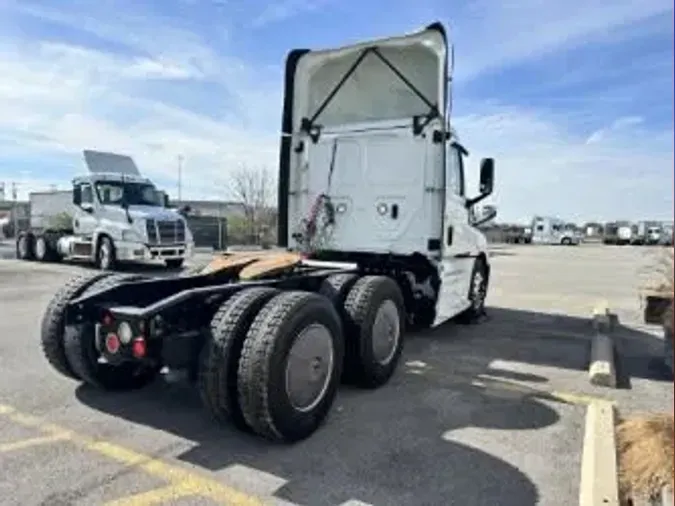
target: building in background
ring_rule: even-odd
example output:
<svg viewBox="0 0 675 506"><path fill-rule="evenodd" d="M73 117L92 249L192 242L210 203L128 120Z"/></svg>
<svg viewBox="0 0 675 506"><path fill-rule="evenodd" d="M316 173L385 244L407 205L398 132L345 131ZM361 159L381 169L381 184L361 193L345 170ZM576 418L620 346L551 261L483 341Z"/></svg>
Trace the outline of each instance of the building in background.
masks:
<svg viewBox="0 0 675 506"><path fill-rule="evenodd" d="M169 203L173 207L180 207L189 206L190 210L188 214L190 216L221 217L226 218L230 218L234 216L245 217L245 207L243 203L231 201L201 200L177 200Z"/></svg>

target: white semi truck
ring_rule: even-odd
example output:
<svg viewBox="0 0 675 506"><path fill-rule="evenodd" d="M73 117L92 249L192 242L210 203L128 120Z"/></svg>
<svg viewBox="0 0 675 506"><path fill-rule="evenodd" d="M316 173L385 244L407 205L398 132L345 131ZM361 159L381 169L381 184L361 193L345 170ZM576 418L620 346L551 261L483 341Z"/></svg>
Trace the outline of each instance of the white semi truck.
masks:
<svg viewBox="0 0 675 506"><path fill-rule="evenodd" d="M635 245L657 245L661 243L662 239L662 227L660 223L649 221L638 221L633 227L633 233L630 244Z"/></svg>
<svg viewBox="0 0 675 506"><path fill-rule="evenodd" d="M278 185L278 239L285 251L236 253L216 256L204 270L190 275L159 279L101 273L73 279L56 294L45 312L41 334L43 351L51 366L63 375L102 389L129 390L149 384L162 368L191 371L206 409L215 417L272 440L291 442L306 438L318 428L329 413L341 380L368 389L383 387L394 374L401 359L406 327L429 327L456 316L461 321L481 321L491 272L486 238L477 226L492 219L495 209L473 218L472 208L493 192L494 160L481 160L479 189L470 197L464 184L467 153L450 127L451 46L440 22L415 33L327 50L292 50L287 57Z"/></svg>
<svg viewBox="0 0 675 506"><path fill-rule="evenodd" d="M16 245L17 258L25 260L56 261L64 259L91 262L103 270L114 270L118 262L162 261L169 268L179 268L195 249L192 235L185 219L178 210L168 208L168 198L148 179L142 176L131 157L85 149L84 158L90 173L73 179L73 190L30 194L30 228L17 234Z"/></svg>
<svg viewBox="0 0 675 506"><path fill-rule="evenodd" d="M579 245L580 241L580 237L576 230L571 227L563 220L553 217L549 217L535 216L532 221L532 235L531 242L535 244L560 245Z"/></svg>

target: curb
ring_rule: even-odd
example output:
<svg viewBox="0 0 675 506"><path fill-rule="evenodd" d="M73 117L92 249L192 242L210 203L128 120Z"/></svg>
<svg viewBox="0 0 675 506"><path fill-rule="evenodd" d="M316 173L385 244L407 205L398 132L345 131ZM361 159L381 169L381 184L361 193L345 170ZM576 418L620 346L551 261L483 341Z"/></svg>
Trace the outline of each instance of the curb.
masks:
<svg viewBox="0 0 675 506"><path fill-rule="evenodd" d="M619 493L615 431L615 413L613 404L606 401L594 401L587 407L585 429L582 454L579 506L619 506Z"/></svg>
<svg viewBox="0 0 675 506"><path fill-rule="evenodd" d="M591 355L589 365L589 380L591 384L601 386L612 388L616 388L617 383L615 361L615 349L613 340L611 335L618 324L618 319L617 315L611 313L606 303L597 304L593 311L592 321L595 332L591 344Z"/></svg>

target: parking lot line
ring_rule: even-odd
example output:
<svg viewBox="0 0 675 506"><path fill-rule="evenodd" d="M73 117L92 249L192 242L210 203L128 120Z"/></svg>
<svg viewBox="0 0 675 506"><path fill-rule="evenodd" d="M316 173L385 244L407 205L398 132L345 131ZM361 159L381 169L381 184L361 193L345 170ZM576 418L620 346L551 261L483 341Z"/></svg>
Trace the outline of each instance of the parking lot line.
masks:
<svg viewBox="0 0 675 506"><path fill-rule="evenodd" d="M116 461L128 467L136 467L148 473L166 481L183 495L193 495L211 499L216 502L233 506L264 506L265 502L260 498L247 494L212 479L207 478L199 474L177 466L168 464L152 457L104 440L97 440L44 421L32 415L20 412L11 406L0 404L0 414L20 425L35 428L53 437L56 435L81 447ZM132 504L154 504L153 503L129 503Z"/></svg>
<svg viewBox="0 0 675 506"><path fill-rule="evenodd" d="M30 438L14 442L0 444L0 454L32 447L64 440L67 439L64 435L56 434L51 434L53 435Z"/></svg>
<svg viewBox="0 0 675 506"><path fill-rule="evenodd" d="M195 495L195 491L188 487L182 484L174 484L154 489L144 492L105 503L105 506L151 506L161 504L167 501L173 501L191 495Z"/></svg>
<svg viewBox="0 0 675 506"><path fill-rule="evenodd" d="M528 395L557 402L580 405L588 405L594 402L605 402L614 405L614 401L603 397L562 391L548 390L527 385L506 379L493 377L485 374L479 374L476 380L472 380L471 384L478 387L486 389L493 388L516 391Z"/></svg>

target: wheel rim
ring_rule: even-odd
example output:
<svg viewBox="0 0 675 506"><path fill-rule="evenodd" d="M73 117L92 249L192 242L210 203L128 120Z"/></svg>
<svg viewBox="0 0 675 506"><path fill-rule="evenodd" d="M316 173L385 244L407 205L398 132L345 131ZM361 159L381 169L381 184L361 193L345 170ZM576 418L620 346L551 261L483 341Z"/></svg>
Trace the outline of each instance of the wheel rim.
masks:
<svg viewBox="0 0 675 506"><path fill-rule="evenodd" d="M288 354L285 377L286 391L291 404L296 410L303 412L310 411L316 407L324 397L330 383L334 366L334 358L333 341L330 331L323 325L315 323L302 330L296 338Z"/></svg>
<svg viewBox="0 0 675 506"><path fill-rule="evenodd" d="M46 251L46 244L44 239L43 238L39 238L36 242L36 256L41 259L45 257Z"/></svg>
<svg viewBox="0 0 675 506"><path fill-rule="evenodd" d="M374 320L372 334L372 345L374 358L379 364L386 365L394 358L400 337L400 322L398 306L391 300L387 300L382 303L378 309Z"/></svg>
<svg viewBox="0 0 675 506"><path fill-rule="evenodd" d="M102 268L108 268L109 266L111 253L110 248L107 242L103 242L100 248L100 264Z"/></svg>
<svg viewBox="0 0 675 506"><path fill-rule="evenodd" d="M472 305L475 310L480 310L484 306L485 296L485 284L483 274L481 270L477 270L473 276L472 285Z"/></svg>

